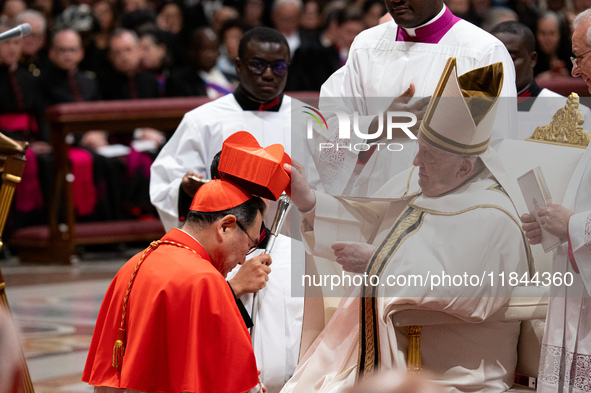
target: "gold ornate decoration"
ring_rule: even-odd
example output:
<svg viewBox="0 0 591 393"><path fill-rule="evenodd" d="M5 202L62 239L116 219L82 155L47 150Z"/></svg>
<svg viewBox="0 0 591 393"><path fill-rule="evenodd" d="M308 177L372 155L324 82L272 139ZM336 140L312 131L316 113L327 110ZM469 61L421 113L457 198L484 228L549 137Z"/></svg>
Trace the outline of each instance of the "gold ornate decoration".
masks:
<svg viewBox="0 0 591 393"><path fill-rule="evenodd" d="M525 140L531 141L571 146L573 147L586 148L591 141L591 134L583 130L582 125L584 121L583 116L579 108L579 96L575 93L571 93L566 102L565 106L561 108L552 116L552 120L549 125L541 126L537 127L532 135Z"/></svg>
<svg viewBox="0 0 591 393"><path fill-rule="evenodd" d="M377 287L365 285L362 289L362 296L360 300L360 335L359 339L360 345L358 361L357 380L359 381L372 376L378 369L380 361L379 328L377 310ZM392 256L397 252L399 248L406 239L416 233L421 227L425 214L422 209L413 206L409 203L374 252L371 258L366 271L369 276L381 277Z"/></svg>
<svg viewBox="0 0 591 393"><path fill-rule="evenodd" d="M420 352L420 346L421 326L408 326L408 336L409 340L407 356L407 367L408 371L413 372L420 372L422 369L421 357Z"/></svg>

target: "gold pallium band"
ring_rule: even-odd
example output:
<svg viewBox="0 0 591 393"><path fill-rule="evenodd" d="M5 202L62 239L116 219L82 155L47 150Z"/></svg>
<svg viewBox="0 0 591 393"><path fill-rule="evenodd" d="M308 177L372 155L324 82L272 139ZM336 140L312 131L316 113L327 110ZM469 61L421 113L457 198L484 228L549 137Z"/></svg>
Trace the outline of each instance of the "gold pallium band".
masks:
<svg viewBox="0 0 591 393"><path fill-rule="evenodd" d="M361 380L371 376L377 371L380 360L379 332L377 306L377 288L372 286L371 288L364 286L362 290L360 313L360 346L358 360L358 372L357 379ZM420 229L425 213L422 209L414 207L409 204L401 214L372 256L367 269L367 275L381 277L393 254L394 255L405 240Z"/></svg>
<svg viewBox="0 0 591 393"><path fill-rule="evenodd" d="M487 190L492 191L498 192L507 197L509 197L508 194L502 186L497 182L487 188ZM515 209L516 211L518 210L516 209Z"/></svg>
<svg viewBox="0 0 591 393"><path fill-rule="evenodd" d="M444 137L422 122L419 128L419 136L432 145L440 149L453 154L462 155L479 155L484 153L488 149L490 138L481 143L472 145L461 144Z"/></svg>

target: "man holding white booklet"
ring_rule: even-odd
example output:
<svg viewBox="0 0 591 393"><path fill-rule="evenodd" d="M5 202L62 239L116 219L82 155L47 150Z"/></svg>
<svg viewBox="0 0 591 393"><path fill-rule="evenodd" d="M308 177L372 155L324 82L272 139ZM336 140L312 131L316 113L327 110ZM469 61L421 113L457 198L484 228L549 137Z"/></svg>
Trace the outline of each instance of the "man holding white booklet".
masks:
<svg viewBox="0 0 591 393"><path fill-rule="evenodd" d="M573 277L573 283L569 286L552 287L545 331L543 340L537 391L545 393L566 391L576 393L588 392L591 385L591 201L591 151L589 146L574 172L564 197L562 205L548 201L547 207L540 208L538 212L539 224L532 215L526 214L521 217L526 234L532 244L540 244L542 229L560 238L563 242L555 252L552 267L554 273L570 273ZM591 93L591 64L590 60L591 44L587 38L591 24L591 8L577 16L574 22L573 45L573 76L581 76L587 83Z"/></svg>

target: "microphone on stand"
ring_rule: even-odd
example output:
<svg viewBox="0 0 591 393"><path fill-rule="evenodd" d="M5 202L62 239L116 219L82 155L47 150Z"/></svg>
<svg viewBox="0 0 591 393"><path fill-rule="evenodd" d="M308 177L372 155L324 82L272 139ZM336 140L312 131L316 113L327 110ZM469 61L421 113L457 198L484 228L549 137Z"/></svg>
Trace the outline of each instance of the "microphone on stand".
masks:
<svg viewBox="0 0 591 393"><path fill-rule="evenodd" d="M14 28L2 33L0 33L0 41L2 41L18 37L23 37L31 33L31 27L29 23L24 23Z"/></svg>

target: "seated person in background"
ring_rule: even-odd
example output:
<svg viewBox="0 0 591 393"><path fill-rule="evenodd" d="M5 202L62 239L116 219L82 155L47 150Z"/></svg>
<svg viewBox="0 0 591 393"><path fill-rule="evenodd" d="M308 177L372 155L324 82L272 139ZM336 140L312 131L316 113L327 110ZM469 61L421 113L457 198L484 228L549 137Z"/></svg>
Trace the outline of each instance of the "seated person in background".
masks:
<svg viewBox="0 0 591 393"><path fill-rule="evenodd" d="M140 38L141 56L141 66L144 71L151 73L155 76L158 82L159 96L165 97L167 79L170 74L170 69L173 64L173 59L164 37L164 33L158 30L151 30L142 34Z"/></svg>
<svg viewBox="0 0 591 393"><path fill-rule="evenodd" d="M221 71L233 82L237 82L238 78L234 64L235 60L238 56L238 48L240 40L243 34L252 27L240 19L232 19L225 22L220 32L220 55L217 61L216 67Z"/></svg>
<svg viewBox="0 0 591 393"><path fill-rule="evenodd" d="M116 29L111 36L108 54L112 68L106 72L99 74L99 83L102 98L106 100L112 100L146 98L154 98L158 97L158 84L156 79L153 75L140 71L140 66L141 52L139 44L139 39L136 33L130 30L122 29Z"/></svg>
<svg viewBox="0 0 591 393"><path fill-rule="evenodd" d="M563 32L568 31L562 24L567 23L566 18L561 17L556 13L552 11L547 11L538 20L536 36L538 45L538 60L534 72L538 80L559 77L569 76L571 69L571 65L568 59L569 55L570 41L568 37L563 35Z"/></svg>
<svg viewBox="0 0 591 393"><path fill-rule="evenodd" d="M30 142L30 147L26 153L27 164L24 169L23 180L17 186L15 192L15 210L17 214L14 221L17 226L39 225L44 222L45 215L44 211L48 194L44 195L42 186L38 171L39 166L37 158L47 154L52 150L48 142L49 137L42 122L42 102L37 79L30 73L19 65L18 61L22 52L23 38L16 37L0 42L0 131L16 140ZM0 20L0 33L10 30L14 25Z"/></svg>
<svg viewBox="0 0 591 393"><path fill-rule="evenodd" d="M81 37L77 32L71 29L65 29L55 32L51 38L49 52L48 52L50 64L38 78L45 108L62 103L92 101L99 99L99 92L97 83L93 75L79 70L79 65L84 57L84 50ZM75 176L72 184L74 204L78 217L84 217L92 215L95 211L98 195L95 185L95 173L101 178L104 173L104 169L94 172L96 167L91 153L80 148L68 147L68 156L72 164L72 172ZM53 177L51 162L41 166L40 170L48 179ZM100 217L104 219L109 216L102 208L94 217Z"/></svg>
<svg viewBox="0 0 591 393"><path fill-rule="evenodd" d="M516 348L521 324L517 322L490 322L486 319L498 310L510 296L512 288L497 281L477 286L440 281L441 287L422 283L392 284L392 278L418 276L428 280L429 275L482 277L486 273L496 277L503 272L516 272L521 275L527 271L529 248L516 221L517 213L509 196L502 185L505 181L504 171L495 153L488 145L502 77L502 63L496 63L456 77L455 59L450 59L434 94L439 100L432 99L419 129L419 150L413 161L415 166L390 180L372 197L377 198L401 198L392 202L376 200L365 202L332 197L310 190L302 170L297 165L291 169L291 199L305 217L301 227L309 253L345 264L356 256L347 247L362 242L371 243L374 252L359 259L368 262L361 271L368 279L343 299L326 327L303 355L293 376L281 392L330 392L339 391L373 375L377 370L406 369L407 328L395 328L393 320L399 310L410 309L441 311L454 316L464 322L442 326L423 326L421 340L422 364L447 391L501 392L512 386L517 357ZM472 98L472 112L462 97L460 90L494 99L478 103ZM352 240L344 248L333 252L334 241ZM457 124L473 125L458 129ZM447 121L451 116L457 123ZM487 81L498 81L493 86Z"/></svg>
<svg viewBox="0 0 591 393"><path fill-rule="evenodd" d="M566 103L566 98L545 88L543 89L538 86L534 77L534 68L537 62L538 55L535 49L535 37L528 27L518 22L511 21L501 23L494 27L491 33L503 43L509 52L514 62L516 75L516 86L518 97L518 126L509 138L522 140L532 135L536 127L549 124L557 110L563 107ZM586 106L580 106L585 121L584 128L591 129L591 111Z"/></svg>
<svg viewBox="0 0 591 393"><path fill-rule="evenodd" d="M46 72L40 76L40 82L44 98L47 106L68 102L94 101L100 99L99 89L96 80L92 74L81 71L78 67L84 56L84 50L81 37L77 32L71 29L66 29L55 32L51 39L49 51L50 66Z"/></svg>
<svg viewBox="0 0 591 393"><path fill-rule="evenodd" d="M186 96L206 96L212 99L218 98L234 91L235 87L229 80L229 77L219 70L216 65L220 53L219 48L220 43L216 34L211 28L199 28L193 32L189 50L189 57L191 65L185 68L172 73L168 81L166 90L169 97Z"/></svg>
<svg viewBox="0 0 591 393"><path fill-rule="evenodd" d="M331 11L327 14L324 29L318 36L304 42L295 52L291 66L288 82L288 91L319 91L323 83L336 71L345 64L348 57L349 51L355 37L365 28L361 11L356 7L336 8L331 6Z"/></svg>
<svg viewBox="0 0 591 393"><path fill-rule="evenodd" d="M16 19L16 24L30 23L31 29L31 33L23 38L23 47L21 57L18 62L23 68L27 70L35 77L39 77L48 65L48 61L46 48L47 30L47 20L41 12L33 9L27 9L18 15Z"/></svg>
<svg viewBox="0 0 591 393"><path fill-rule="evenodd" d="M158 98L158 83L155 76L140 70L141 52L138 35L131 30L121 29L116 29L110 38L108 54L112 68L98 75L98 82L101 96L103 100L115 100L149 98ZM105 133L99 134L87 132L80 143L85 147L93 151L110 144ZM156 149L164 143L165 139L163 134L152 129L143 129L135 139L154 141Z"/></svg>
<svg viewBox="0 0 591 393"><path fill-rule="evenodd" d="M128 134L108 135L107 131L89 131L84 134L79 144L86 149L107 155L124 155L126 163L125 193L122 197L126 216L135 218L155 216L155 212L149 200L149 168L155 155L164 143L166 139L163 133L152 128L140 128ZM141 51L137 34L131 30L117 29L112 34L108 53L112 68L98 75L98 81L102 100L116 100L150 98L158 98L158 83L155 76L140 70ZM131 149L122 147L118 145L131 145Z"/></svg>

